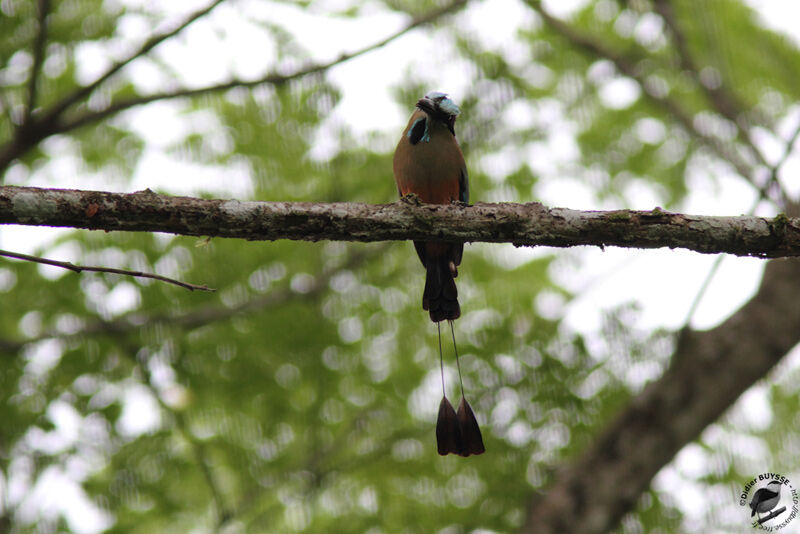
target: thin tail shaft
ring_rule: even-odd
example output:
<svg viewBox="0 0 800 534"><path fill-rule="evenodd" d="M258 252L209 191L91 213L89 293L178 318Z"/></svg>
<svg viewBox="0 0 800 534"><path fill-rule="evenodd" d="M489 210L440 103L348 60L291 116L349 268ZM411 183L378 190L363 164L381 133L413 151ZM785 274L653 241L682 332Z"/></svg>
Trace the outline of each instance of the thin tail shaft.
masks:
<svg viewBox="0 0 800 534"><path fill-rule="evenodd" d="M439 342L440 362L443 395L440 403L436 429L437 446L439 455L456 454L462 456L478 455L483 454L485 450L480 429L473 411L464 395L463 382L452 320L449 320L450 326L455 351L461 389L461 398L457 412L446 396L445 391L440 323L437 321L437 330Z"/></svg>

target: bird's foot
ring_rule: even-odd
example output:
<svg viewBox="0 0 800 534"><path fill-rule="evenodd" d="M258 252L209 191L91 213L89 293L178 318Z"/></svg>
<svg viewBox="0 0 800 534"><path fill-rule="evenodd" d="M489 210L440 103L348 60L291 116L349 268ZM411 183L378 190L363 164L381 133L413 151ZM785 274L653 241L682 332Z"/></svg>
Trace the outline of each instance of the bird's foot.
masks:
<svg viewBox="0 0 800 534"><path fill-rule="evenodd" d="M408 193L400 198L400 201L409 204L417 206L421 205L422 203L418 195L414 193Z"/></svg>

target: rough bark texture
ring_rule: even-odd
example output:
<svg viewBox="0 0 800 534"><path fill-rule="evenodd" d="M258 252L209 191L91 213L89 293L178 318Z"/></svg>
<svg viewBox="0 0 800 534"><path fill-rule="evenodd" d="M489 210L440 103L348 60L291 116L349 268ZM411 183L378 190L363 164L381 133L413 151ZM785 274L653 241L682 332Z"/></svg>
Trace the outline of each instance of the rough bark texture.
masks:
<svg viewBox="0 0 800 534"><path fill-rule="evenodd" d="M656 474L684 445L697 438L705 427L717 419L748 388L761 378L800 341L800 262L792 258L769 262L757 295L724 323L711 331L683 331L670 366L661 378L647 386L607 427L577 461L562 470L546 493L532 502L522 533L604 533L615 527L626 512L631 511Z"/></svg>
<svg viewBox="0 0 800 534"><path fill-rule="evenodd" d="M800 220L781 216L770 218L747 216L697 216L666 212L658 208L651 211L580 211L562 208L549 208L538 203L515 204L511 203L491 204L479 203L473 206L445 205L417 205L412 202L398 202L388 205L263 202L177 197L156 194L149 190L131 194L5 186L0 188L0 224L71 227L87 229L162 232L185 235L239 238L251 240L337 240L369 242L391 240L422 240L434 238L445 241L474 242L509 242L521 246L544 245L562 247L585 245L643 248L684 248L703 253L723 253L770 258L800 255Z"/></svg>

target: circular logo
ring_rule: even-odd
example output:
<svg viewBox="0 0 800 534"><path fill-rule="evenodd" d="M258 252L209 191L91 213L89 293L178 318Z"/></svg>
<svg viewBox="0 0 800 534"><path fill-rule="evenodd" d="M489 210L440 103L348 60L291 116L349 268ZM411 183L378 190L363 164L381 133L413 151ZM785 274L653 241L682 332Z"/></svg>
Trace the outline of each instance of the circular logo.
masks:
<svg viewBox="0 0 800 534"><path fill-rule="evenodd" d="M800 496L787 477L783 475L774 473L763 473L758 475L745 484L739 498L739 505L743 507L749 512L751 527L771 532L777 531L784 528L796 518L799 512Z"/></svg>

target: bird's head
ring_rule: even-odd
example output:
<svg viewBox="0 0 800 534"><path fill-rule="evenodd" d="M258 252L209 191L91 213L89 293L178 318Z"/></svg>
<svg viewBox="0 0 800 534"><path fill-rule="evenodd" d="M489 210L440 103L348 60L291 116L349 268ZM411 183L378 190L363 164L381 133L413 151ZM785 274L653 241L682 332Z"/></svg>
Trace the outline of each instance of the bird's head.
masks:
<svg viewBox="0 0 800 534"><path fill-rule="evenodd" d="M767 488L776 493L779 493L781 488L782 484L780 481L774 480L770 482L769 482L767 486Z"/></svg>
<svg viewBox="0 0 800 534"><path fill-rule="evenodd" d="M460 108L449 98L447 94L440 92L432 92L417 101L417 107L429 115L432 119L440 121L446 125L454 135L454 125L456 118L460 113Z"/></svg>

